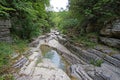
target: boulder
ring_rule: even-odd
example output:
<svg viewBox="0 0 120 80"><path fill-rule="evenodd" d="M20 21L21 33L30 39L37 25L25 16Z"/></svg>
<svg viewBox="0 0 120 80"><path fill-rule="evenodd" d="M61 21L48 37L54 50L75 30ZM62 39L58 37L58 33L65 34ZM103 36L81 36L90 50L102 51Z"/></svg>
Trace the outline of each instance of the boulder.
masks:
<svg viewBox="0 0 120 80"><path fill-rule="evenodd" d="M71 76L74 76L78 78L78 80L93 80L86 72L82 66L81 64L75 64L77 65L72 65L70 68L71 72L70 70Z"/></svg>
<svg viewBox="0 0 120 80"><path fill-rule="evenodd" d="M119 38L120 38L120 20L119 19L114 21L113 22L113 23L105 25L107 26L103 28L100 32L102 36L112 37Z"/></svg>
<svg viewBox="0 0 120 80"><path fill-rule="evenodd" d="M11 43L12 42L12 38L9 36L5 37L0 38L0 42L3 42L1 41Z"/></svg>
<svg viewBox="0 0 120 80"><path fill-rule="evenodd" d="M107 46L102 45L98 45L94 47L95 49L108 55L111 56L115 54L119 54L120 52L119 50L116 50Z"/></svg>
<svg viewBox="0 0 120 80"><path fill-rule="evenodd" d="M120 60L120 54L115 54L111 56L115 58L119 60Z"/></svg>
<svg viewBox="0 0 120 80"><path fill-rule="evenodd" d="M71 52L77 56L82 60L88 63L92 62L90 61L92 60L101 59L101 58L94 54L90 52L89 52L86 50L82 48L69 44L66 45L66 46Z"/></svg>
<svg viewBox="0 0 120 80"><path fill-rule="evenodd" d="M9 20L0 20L0 28L11 28L11 21Z"/></svg>
<svg viewBox="0 0 120 80"><path fill-rule="evenodd" d="M113 66L109 65L105 63L103 63L101 67L97 67L90 65L85 65L77 64L73 65L70 67L71 71L71 73L74 77L75 76L79 78L79 80L119 80L120 78L120 74L119 76L120 72L119 73L120 69Z"/></svg>
<svg viewBox="0 0 120 80"><path fill-rule="evenodd" d="M88 49L87 51L90 53L94 54L101 58L102 58L102 61L103 59L105 63L110 63L108 64L112 65L116 67L120 67L120 60L118 60L118 59L108 55L100 51L93 49Z"/></svg>
<svg viewBox="0 0 120 80"><path fill-rule="evenodd" d="M5 37L10 36L10 30L8 29L1 29L0 32L0 38L1 38Z"/></svg>
<svg viewBox="0 0 120 80"><path fill-rule="evenodd" d="M120 49L120 39L111 38L101 37L100 36L100 41L104 44L108 46Z"/></svg>
<svg viewBox="0 0 120 80"><path fill-rule="evenodd" d="M114 36L118 38L120 38L120 20L117 20L113 23L113 27L111 31L112 31L113 36Z"/></svg>

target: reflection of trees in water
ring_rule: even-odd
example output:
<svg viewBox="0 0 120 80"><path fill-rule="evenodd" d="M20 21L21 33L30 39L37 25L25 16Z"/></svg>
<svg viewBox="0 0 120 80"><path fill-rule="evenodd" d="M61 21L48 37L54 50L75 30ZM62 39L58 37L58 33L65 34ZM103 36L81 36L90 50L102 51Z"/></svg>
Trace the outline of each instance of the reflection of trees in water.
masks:
<svg viewBox="0 0 120 80"><path fill-rule="evenodd" d="M54 57L54 52L50 51L44 54L46 55L43 57L51 59Z"/></svg>
<svg viewBox="0 0 120 80"><path fill-rule="evenodd" d="M49 46L45 45L41 45L40 48L42 52L43 56L45 56L45 54L49 52L51 49Z"/></svg>
<svg viewBox="0 0 120 80"><path fill-rule="evenodd" d="M54 50L53 50L48 46L44 45L40 47L44 56L44 57L49 59L59 68L65 71L66 71L66 66L65 61L63 61L62 57Z"/></svg>

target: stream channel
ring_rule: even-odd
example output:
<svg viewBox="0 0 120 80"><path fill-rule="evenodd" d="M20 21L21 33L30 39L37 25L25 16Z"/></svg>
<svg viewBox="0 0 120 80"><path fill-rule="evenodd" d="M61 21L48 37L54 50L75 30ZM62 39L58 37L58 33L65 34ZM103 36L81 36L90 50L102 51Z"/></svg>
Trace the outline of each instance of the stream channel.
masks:
<svg viewBox="0 0 120 80"><path fill-rule="evenodd" d="M52 62L53 63L59 68L63 70L65 72L66 72L68 76L69 76L71 80L77 80L75 77L71 76L70 75L69 66L71 65L65 60L66 59L62 57L59 52L56 52L58 51L46 45L41 45L40 49L41 49L43 57L46 58L50 59Z"/></svg>

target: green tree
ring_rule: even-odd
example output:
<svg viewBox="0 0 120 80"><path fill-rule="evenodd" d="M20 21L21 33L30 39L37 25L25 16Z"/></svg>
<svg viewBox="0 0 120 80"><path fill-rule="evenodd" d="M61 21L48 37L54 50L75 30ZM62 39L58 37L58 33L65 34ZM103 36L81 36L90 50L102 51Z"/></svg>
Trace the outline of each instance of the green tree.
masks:
<svg viewBox="0 0 120 80"><path fill-rule="evenodd" d="M97 24L97 29L100 30L100 29L104 24L105 21L108 21L113 19L117 17L120 17L120 12L119 14L120 10L120 8L119 4L120 6L120 1L118 0L69 0L69 8L71 13L75 18L79 19L79 24L78 26L81 31L84 30L84 32L86 27L89 23L90 24L92 25Z"/></svg>
<svg viewBox="0 0 120 80"><path fill-rule="evenodd" d="M0 17L3 18L11 19L12 23L12 27L11 32L16 35L20 37L21 38L26 39L30 39L34 36L38 35L43 32L42 30L44 29L48 31L49 27L48 18L49 18L46 10L46 7L49 6L49 0L1 0L0 3Z"/></svg>

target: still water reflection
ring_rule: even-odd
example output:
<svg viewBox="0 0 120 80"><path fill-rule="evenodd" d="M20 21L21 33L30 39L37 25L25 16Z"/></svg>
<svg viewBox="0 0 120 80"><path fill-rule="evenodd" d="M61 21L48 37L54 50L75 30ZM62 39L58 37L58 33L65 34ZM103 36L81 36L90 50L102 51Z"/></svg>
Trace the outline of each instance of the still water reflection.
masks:
<svg viewBox="0 0 120 80"><path fill-rule="evenodd" d="M67 63L57 52L57 51L54 50L48 46L44 45L42 45L41 48L42 52L44 57L49 59L59 68L65 71L66 71L66 68L68 64Z"/></svg>
<svg viewBox="0 0 120 80"><path fill-rule="evenodd" d="M47 58L49 58L57 67L62 69L65 70L65 64L63 60L62 60L60 55L54 50L50 50L50 51L46 53L44 57Z"/></svg>
<svg viewBox="0 0 120 80"><path fill-rule="evenodd" d="M60 55L59 54L57 51L50 47L46 45L42 45L40 48L44 57L44 58L48 58L49 59L59 68L63 70L68 74L71 79L72 80L78 80L78 79L72 76L70 76L67 68L69 67L67 66L70 66L68 62Z"/></svg>

